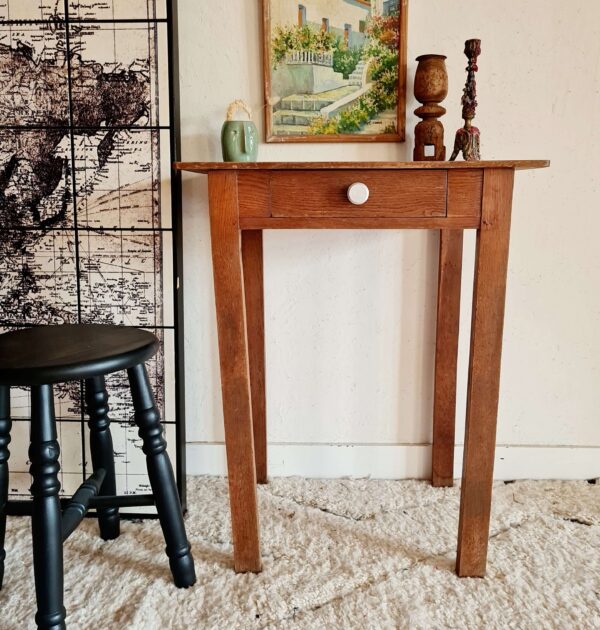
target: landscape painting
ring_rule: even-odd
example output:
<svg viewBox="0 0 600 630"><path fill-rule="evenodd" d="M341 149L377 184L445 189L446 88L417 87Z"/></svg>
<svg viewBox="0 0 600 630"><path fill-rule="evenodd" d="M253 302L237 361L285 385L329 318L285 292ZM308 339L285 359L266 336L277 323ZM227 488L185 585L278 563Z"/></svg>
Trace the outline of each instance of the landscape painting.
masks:
<svg viewBox="0 0 600 630"><path fill-rule="evenodd" d="M266 142L405 141L406 45L407 0L267 0L263 0L264 26L264 53Z"/></svg>

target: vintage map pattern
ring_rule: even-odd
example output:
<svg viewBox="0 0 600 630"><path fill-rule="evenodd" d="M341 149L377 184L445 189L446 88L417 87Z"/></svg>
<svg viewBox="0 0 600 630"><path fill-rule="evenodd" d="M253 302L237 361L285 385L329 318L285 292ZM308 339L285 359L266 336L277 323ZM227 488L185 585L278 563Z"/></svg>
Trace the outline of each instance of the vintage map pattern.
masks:
<svg viewBox="0 0 600 630"><path fill-rule="evenodd" d="M26 325L72 322L103 322L139 326L155 332L162 341L161 350L148 367L163 419L172 460L177 458L175 404L175 332L170 172L171 142L167 0L0 0L0 332ZM81 403L82 387L79 382L56 387L56 410L59 421L62 493L70 495L90 472L87 426ZM148 492L144 458L132 417L126 374L116 374L108 378L119 493ZM13 389L11 396L13 424L10 466L10 499L26 499L30 483L27 456L29 433L29 396L25 390Z"/></svg>

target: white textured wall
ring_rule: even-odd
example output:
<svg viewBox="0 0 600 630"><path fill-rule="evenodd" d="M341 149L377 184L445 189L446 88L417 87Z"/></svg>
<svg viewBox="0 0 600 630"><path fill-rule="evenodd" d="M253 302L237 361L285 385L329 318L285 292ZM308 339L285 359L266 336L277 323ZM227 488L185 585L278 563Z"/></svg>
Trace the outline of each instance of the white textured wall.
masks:
<svg viewBox="0 0 600 630"><path fill-rule="evenodd" d="M446 102L446 144L450 146L460 121L460 100L465 74L464 39L481 37L478 125L482 132L484 158L551 158L551 170L517 173L506 315L496 473L505 478L529 476L588 477L600 474L600 249L597 244L600 227L600 4L588 0L412 1L409 8L407 143L403 144L260 145L260 160L406 160L412 155L414 57L431 52L448 54L450 94ZM431 231L282 231L265 233L265 277L269 439L272 474L416 476L427 475L431 423L435 296L438 234ZM219 131L228 102L243 97L253 108L262 131L262 84L259 0L179 0L183 160L220 160ZM187 422L190 473L224 471L222 419L205 177L184 176ZM466 237L457 437L462 443L474 236Z"/></svg>

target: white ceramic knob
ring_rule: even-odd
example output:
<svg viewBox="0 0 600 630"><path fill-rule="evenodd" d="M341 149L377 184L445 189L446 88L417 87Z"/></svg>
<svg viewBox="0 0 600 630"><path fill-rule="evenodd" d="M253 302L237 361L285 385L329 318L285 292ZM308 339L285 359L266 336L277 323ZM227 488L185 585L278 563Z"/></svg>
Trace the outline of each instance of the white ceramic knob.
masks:
<svg viewBox="0 0 600 630"><path fill-rule="evenodd" d="M350 185L347 190L347 195L348 199L352 204L357 205L362 205L368 201L369 195L369 190L368 186L361 182L357 182Z"/></svg>

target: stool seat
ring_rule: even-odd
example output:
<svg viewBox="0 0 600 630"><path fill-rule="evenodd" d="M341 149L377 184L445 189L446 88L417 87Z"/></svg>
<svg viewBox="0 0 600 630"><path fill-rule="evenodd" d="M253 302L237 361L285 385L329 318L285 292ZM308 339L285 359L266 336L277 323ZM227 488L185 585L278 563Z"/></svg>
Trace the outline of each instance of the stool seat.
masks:
<svg viewBox="0 0 600 630"><path fill-rule="evenodd" d="M0 385L20 386L50 384L74 380L81 380L130 368L144 362L157 352L159 340L150 332L131 327L93 324L65 324L53 326L43 326L18 330L0 335Z"/></svg>

